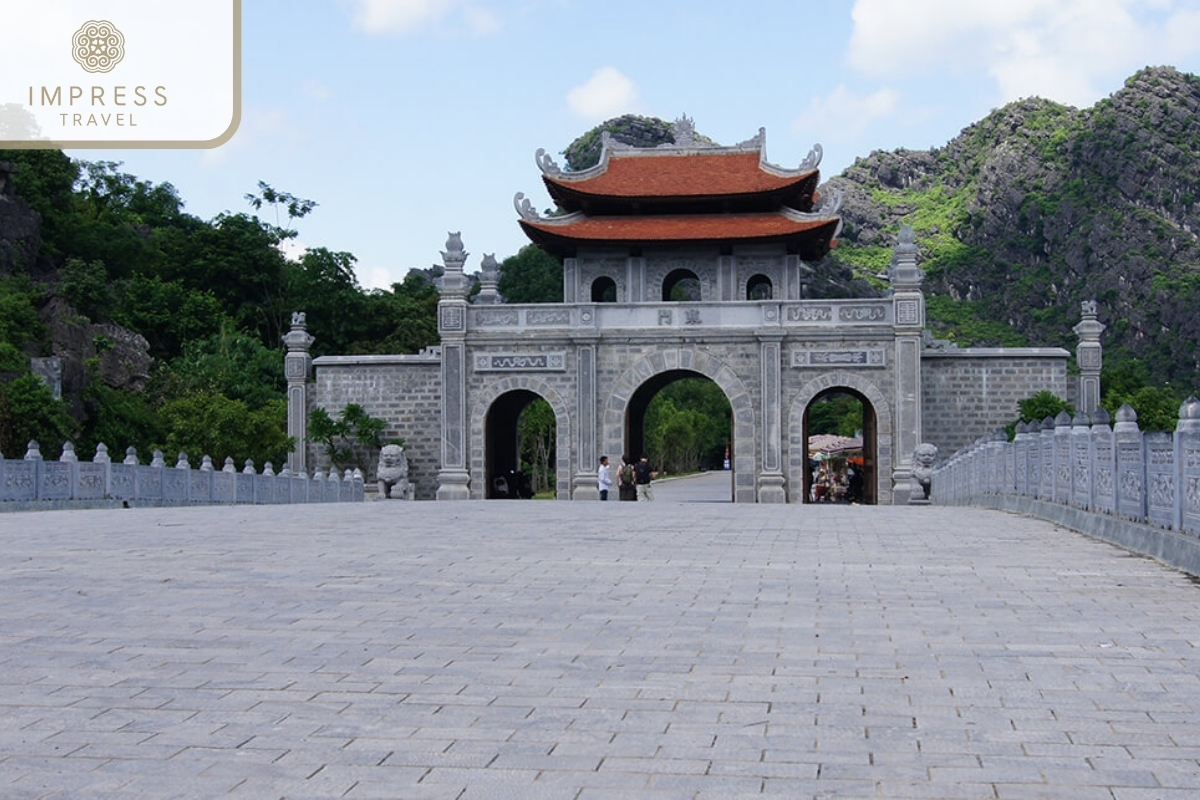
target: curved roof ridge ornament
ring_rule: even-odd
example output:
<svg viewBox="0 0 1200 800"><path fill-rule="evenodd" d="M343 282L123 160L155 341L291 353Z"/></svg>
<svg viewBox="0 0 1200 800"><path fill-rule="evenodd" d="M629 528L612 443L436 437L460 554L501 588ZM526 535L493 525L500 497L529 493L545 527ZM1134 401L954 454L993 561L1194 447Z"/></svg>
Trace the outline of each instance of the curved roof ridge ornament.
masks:
<svg viewBox="0 0 1200 800"><path fill-rule="evenodd" d="M675 145L682 148L689 148L697 145L696 133L695 128L694 119L689 117L684 113L672 123L672 135L675 141Z"/></svg>
<svg viewBox="0 0 1200 800"><path fill-rule="evenodd" d="M800 164L798 169L802 171L810 171L818 168L823 157L823 146L819 143L814 143L806 157Z"/></svg>
<svg viewBox="0 0 1200 800"><path fill-rule="evenodd" d="M535 159L542 174L558 177L562 176L562 171L554 160L547 152L544 148L538 148L535 154Z"/></svg>
<svg viewBox="0 0 1200 800"><path fill-rule="evenodd" d="M823 157L823 148L821 144L815 143L806 156L796 169L789 169L767 162L765 142L765 131L761 131L760 168L769 173L781 177L793 177L808 174L817 170Z"/></svg>
<svg viewBox="0 0 1200 800"><path fill-rule="evenodd" d="M514 208L523 221L554 225L567 225L583 219L587 216L582 212L575 212L558 216L544 217L540 215L523 192L517 192L514 197Z"/></svg>
<svg viewBox="0 0 1200 800"><path fill-rule="evenodd" d="M735 145L735 149L743 149L749 151L755 150L762 151L765 146L765 138L766 136L765 127L760 127L756 135Z"/></svg>

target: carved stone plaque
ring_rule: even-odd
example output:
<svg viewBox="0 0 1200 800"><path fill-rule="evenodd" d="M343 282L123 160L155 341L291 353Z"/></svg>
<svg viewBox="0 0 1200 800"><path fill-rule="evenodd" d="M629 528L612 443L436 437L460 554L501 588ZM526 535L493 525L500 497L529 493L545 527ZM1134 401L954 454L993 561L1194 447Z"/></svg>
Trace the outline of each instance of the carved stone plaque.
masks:
<svg viewBox="0 0 1200 800"><path fill-rule="evenodd" d="M565 371L566 365L565 352L552 352L548 353L483 353L474 355L475 372L492 371L515 371L519 372L538 371Z"/></svg>
<svg viewBox="0 0 1200 800"><path fill-rule="evenodd" d="M873 348L871 349L811 350L798 350L792 351L791 367L864 367L869 368L886 366L886 352L882 349Z"/></svg>

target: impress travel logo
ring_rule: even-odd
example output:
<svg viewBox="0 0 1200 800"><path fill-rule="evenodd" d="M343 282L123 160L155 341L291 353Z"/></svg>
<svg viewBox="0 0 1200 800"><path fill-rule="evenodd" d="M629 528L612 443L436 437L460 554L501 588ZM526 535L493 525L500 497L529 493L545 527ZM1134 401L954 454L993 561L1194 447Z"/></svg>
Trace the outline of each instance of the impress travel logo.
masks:
<svg viewBox="0 0 1200 800"><path fill-rule="evenodd" d="M107 148L146 147L209 148L221 145L234 135L240 120L241 0L101 0L5 0L6 28L24 35L10 37L0 52L0 148Z"/></svg>

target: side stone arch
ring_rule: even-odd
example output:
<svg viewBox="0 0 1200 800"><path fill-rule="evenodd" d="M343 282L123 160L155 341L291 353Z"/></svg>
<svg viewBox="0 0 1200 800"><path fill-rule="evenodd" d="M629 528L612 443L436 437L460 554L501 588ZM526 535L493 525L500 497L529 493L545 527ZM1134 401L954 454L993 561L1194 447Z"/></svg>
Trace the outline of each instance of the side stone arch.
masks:
<svg viewBox="0 0 1200 800"><path fill-rule="evenodd" d="M689 346L661 350L639 358L621 373L604 399L601 423L602 452L623 454L626 414L635 392L648 380L662 373L678 371L691 371L710 379L724 392L731 405L734 446L731 466L734 472L734 495L737 502L756 502L756 455L759 446L756 435L755 404L749 390L733 368L710 354Z"/></svg>
<svg viewBox="0 0 1200 800"><path fill-rule="evenodd" d="M535 376L513 375L490 382L473 395L469 425L470 443L469 447L471 479L470 499L483 499L487 496L485 482L487 472L486 461L486 421L488 412L497 399L511 391L524 390L534 393L549 403L555 416L556 438L556 499L563 500L570 498L571 429L571 418L568 405L559 392L544 380Z"/></svg>
<svg viewBox="0 0 1200 800"><path fill-rule="evenodd" d="M788 485L791 495L788 501L800 503L803 499L796 494L804 484L804 472L807 468L807 443L804 439L804 413L817 396L831 389L848 389L856 392L872 405L876 418L876 444L878 503L890 505L892 496L893 432L893 413L884 393L871 381L854 373L839 371L822 375L804 384L791 402L788 417Z"/></svg>

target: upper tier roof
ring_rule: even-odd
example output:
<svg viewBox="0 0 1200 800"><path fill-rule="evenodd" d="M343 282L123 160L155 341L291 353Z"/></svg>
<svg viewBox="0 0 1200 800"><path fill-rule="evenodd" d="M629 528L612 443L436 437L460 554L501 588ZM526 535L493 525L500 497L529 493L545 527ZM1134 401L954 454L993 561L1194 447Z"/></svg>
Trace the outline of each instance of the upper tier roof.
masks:
<svg viewBox="0 0 1200 800"><path fill-rule="evenodd" d="M778 243L807 260L818 260L828 252L841 228L839 192L814 207L822 148L815 146L798 169L788 170L768 163L765 157L765 132L736 146L723 147L697 140L687 117L675 122L675 144L649 148L635 148L619 144L604 132L600 162L590 169L566 173L541 149L536 154L547 187L563 212L542 218L521 192L513 199L524 231L540 247L562 257L574 256L579 250L604 246L642 247L694 243L720 244Z"/></svg>
<svg viewBox="0 0 1200 800"><path fill-rule="evenodd" d="M788 170L769 163L765 157L765 133L762 129L756 137L730 148L700 143L691 136L677 138L677 144L651 148L636 148L620 144L605 132L600 162L592 168L576 172L562 171L543 149L537 152L537 161L550 194L564 211L621 212L632 203L654 205L722 201L735 207L750 203L758 207L781 205L808 211L819 179L820 145L816 146L798 169Z"/></svg>

